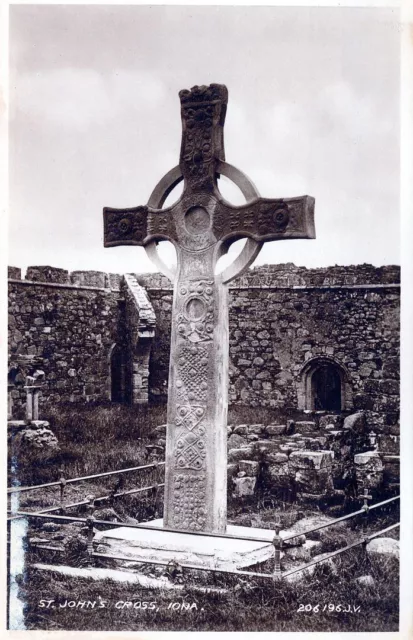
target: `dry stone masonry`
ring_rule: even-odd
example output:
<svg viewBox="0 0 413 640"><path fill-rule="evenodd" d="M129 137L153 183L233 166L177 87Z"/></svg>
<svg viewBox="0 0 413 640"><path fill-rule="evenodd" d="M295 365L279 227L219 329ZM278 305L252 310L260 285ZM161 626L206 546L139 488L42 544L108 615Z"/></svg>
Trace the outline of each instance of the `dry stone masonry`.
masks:
<svg viewBox="0 0 413 640"><path fill-rule="evenodd" d="M303 437L307 439L306 449L334 451L334 461L331 468L335 490L342 490L354 483L354 492L363 492L365 478L369 487L382 486L397 490L399 482L399 314L399 267L376 268L370 265L309 270L288 265L254 268L250 274L234 281L229 287L230 406L265 406L274 413L274 423L253 427L255 433L243 432L242 424L230 431L229 444L230 495L258 489L254 465L235 467L242 460L259 461L251 459L253 441L271 440L281 434L283 441L274 452L269 451L268 477L276 488L288 487L294 471L289 459L291 452L301 450ZM106 286L97 288L97 272L82 272L82 280L66 272L62 283L61 270L33 266L22 281L20 268L9 268L9 397L13 404L11 418L25 418L26 393L24 389L26 377L39 369L45 372L45 382L39 399L43 414L47 416L47 406L61 402L120 401L166 402L169 359L172 291L169 280L160 274L136 275L130 282L139 283L144 298L133 295L125 277L101 273L98 280ZM307 413L299 410L300 397L313 372L305 365L318 362L313 358L328 359L347 374L341 380L353 407L341 412ZM135 364L126 366L123 379L118 365L130 340L134 342ZM305 426L296 424L318 421L318 431L304 433ZM287 433L287 420L296 418L295 432ZM343 429L343 417L358 415L350 420L351 429ZM232 481L240 472L255 480ZM301 482L302 494L313 492ZM241 444L251 448L237 453ZM144 305L141 314L135 312L139 305ZM127 392L135 385L135 394ZM154 332L153 338L145 331Z"/></svg>

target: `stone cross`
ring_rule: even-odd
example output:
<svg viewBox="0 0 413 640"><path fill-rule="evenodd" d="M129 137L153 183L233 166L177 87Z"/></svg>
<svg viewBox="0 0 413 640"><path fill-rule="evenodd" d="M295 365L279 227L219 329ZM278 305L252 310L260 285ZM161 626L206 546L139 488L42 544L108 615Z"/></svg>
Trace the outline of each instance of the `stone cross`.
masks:
<svg viewBox="0 0 413 640"><path fill-rule="evenodd" d="M179 530L221 532L226 531L227 469L227 399L229 351L227 283L242 273L254 261L264 241L314 237L314 199L309 196L273 199L261 198L251 181L235 167L225 163L223 133L228 97L227 87L213 84L180 91L182 129L180 164L163 177L155 188L147 205L126 209L104 208L104 247L123 245L144 246L157 267L172 280L174 285L168 394L167 436L165 474L164 526ZM222 173L239 186L247 202L241 206L234 206L225 200L219 192L217 180ZM246 245L237 259L220 275L214 274L217 262L233 241L247 237ZM175 271L169 270L157 254L156 242L169 239L176 247L177 265ZM168 208L161 209L166 197L183 178L184 190L178 201Z"/></svg>

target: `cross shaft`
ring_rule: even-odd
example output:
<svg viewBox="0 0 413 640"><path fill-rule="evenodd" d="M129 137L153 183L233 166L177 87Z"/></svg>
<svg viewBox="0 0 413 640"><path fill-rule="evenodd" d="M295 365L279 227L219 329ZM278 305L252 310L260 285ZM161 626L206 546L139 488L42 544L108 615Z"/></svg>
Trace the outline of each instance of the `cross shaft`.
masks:
<svg viewBox="0 0 413 640"><path fill-rule="evenodd" d="M164 524L175 529L223 532L226 528L226 497L228 350L228 306L226 282L240 274L247 268L265 241L298 238L314 238L314 199L308 196L272 199L256 197L241 206L233 206L221 196L217 184L218 171L231 166L225 164L223 132L228 95L226 87L214 84L180 92L182 127L182 139L179 170L174 171L156 200L157 207L147 205L129 209L104 208L105 246L134 245L154 248L156 241L171 240L177 249L177 268L174 274L167 272L174 282L174 294L172 315L170 369L168 388L168 427L167 431ZM234 265L226 280L215 275L215 264L233 241L248 237L248 249ZM172 207L161 209L165 196L182 175L185 187L181 197Z"/></svg>

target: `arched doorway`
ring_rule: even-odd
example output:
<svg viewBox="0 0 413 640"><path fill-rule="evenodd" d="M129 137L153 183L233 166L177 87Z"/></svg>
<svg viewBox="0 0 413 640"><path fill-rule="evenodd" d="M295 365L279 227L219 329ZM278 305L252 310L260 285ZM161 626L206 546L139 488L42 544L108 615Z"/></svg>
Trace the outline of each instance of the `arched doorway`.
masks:
<svg viewBox="0 0 413 640"><path fill-rule="evenodd" d="M315 410L340 411L342 407L341 390L341 377L336 366L329 364L319 366L314 372L311 379L312 400Z"/></svg>
<svg viewBox="0 0 413 640"><path fill-rule="evenodd" d="M319 411L336 411L351 410L353 406L351 377L345 367L330 356L320 355L308 360L303 367L299 376L298 383L298 408L302 410Z"/></svg>
<svg viewBox="0 0 413 640"><path fill-rule="evenodd" d="M111 350L110 357L110 398L112 402L123 403L130 401L130 385L127 384L128 374L126 351L118 345L114 345Z"/></svg>

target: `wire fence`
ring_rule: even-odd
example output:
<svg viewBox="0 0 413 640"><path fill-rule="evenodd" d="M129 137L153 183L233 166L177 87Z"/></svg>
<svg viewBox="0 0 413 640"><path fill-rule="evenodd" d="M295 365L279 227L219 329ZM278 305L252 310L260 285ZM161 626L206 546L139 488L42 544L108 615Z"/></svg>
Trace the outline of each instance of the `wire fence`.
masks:
<svg viewBox="0 0 413 640"><path fill-rule="evenodd" d="M244 541L251 541L272 544L274 549L274 564L273 573L265 573L235 569L211 567L204 567L200 565L174 562L182 569L190 569L262 578L281 580L293 574L306 570L315 565L326 562L330 559L358 546L367 544L372 539L398 528L401 523L396 523L372 534L365 536L354 542L329 554L284 572L281 569L281 556L284 543L301 535L307 536L319 530L338 524L362 514L367 515L373 510L399 500L401 496L396 496L371 505L367 504L371 497L366 489L364 493L360 498L364 501L362 508L346 515L302 531L294 531L289 535L281 535L279 521L275 524L273 541L255 536L242 536L225 533L215 533L186 530L179 530L179 534L220 538ZM74 522L83 523L87 528L87 543L86 562L87 566L93 566L95 559L106 560L128 561L137 564L149 564L167 566L170 562L98 553L93 550L95 529L100 526L108 526L113 527L115 523L109 520L95 519L93 515L96 500L89 499L79 503L88 505L90 513L88 517L84 518L62 515L50 515L51 509L34 512L18 511L12 513L8 519L8 525L10 530L11 522L14 518L42 519L53 520L63 522ZM177 533L177 530L145 524L120 523L125 528L161 531L165 533ZM51 551L58 553L64 553L64 548L32 543L33 548ZM134 491L142 491L154 487L145 487ZM74 503L63 508L68 508L78 505ZM131 492L121 492L120 495L125 495ZM103 495L100 500L109 498Z"/></svg>

